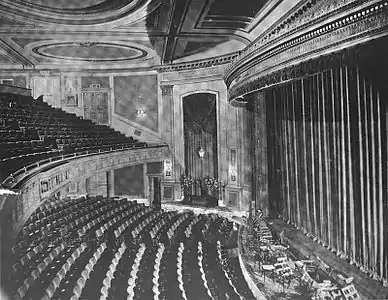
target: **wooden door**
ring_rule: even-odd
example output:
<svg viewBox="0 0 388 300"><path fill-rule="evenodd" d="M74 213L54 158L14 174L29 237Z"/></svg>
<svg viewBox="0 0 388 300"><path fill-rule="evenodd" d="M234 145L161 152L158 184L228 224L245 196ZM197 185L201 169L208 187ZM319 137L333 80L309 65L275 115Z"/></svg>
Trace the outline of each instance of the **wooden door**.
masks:
<svg viewBox="0 0 388 300"><path fill-rule="evenodd" d="M109 125L109 110L108 91L84 91L82 94L83 98L84 110L84 118L87 119L92 120L94 123L102 125Z"/></svg>

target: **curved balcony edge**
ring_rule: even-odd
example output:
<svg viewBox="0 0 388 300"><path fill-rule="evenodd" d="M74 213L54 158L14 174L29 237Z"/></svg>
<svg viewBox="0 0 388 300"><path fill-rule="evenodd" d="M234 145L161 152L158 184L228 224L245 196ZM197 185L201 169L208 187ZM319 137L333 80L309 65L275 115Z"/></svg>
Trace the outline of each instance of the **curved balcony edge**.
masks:
<svg viewBox="0 0 388 300"><path fill-rule="evenodd" d="M17 190L10 191L13 195L11 204L7 204L10 208L7 213L8 222L12 224L7 228L12 228L13 234L15 238L25 223L32 214L47 198L73 181L84 179L100 172L105 172L110 170L133 165L161 161L170 157L171 153L167 145L163 145L139 149L127 149L115 151L109 151L102 153L80 156L64 159L61 164L57 165L45 166L36 170L23 178L19 178L19 182Z"/></svg>

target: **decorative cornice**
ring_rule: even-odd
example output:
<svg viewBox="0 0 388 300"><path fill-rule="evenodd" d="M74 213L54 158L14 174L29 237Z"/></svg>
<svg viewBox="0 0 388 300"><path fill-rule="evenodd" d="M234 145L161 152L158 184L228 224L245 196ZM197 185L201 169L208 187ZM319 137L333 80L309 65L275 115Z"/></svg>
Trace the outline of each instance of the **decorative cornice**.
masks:
<svg viewBox="0 0 388 300"><path fill-rule="evenodd" d="M171 96L173 93L173 85L160 85L160 87L162 91L162 95L165 96Z"/></svg>
<svg viewBox="0 0 388 300"><path fill-rule="evenodd" d="M8 58L15 63L18 63L24 66L29 67L33 67L34 65L30 60L14 49L4 41L2 40L0 40L0 48L2 51L7 57Z"/></svg>
<svg viewBox="0 0 388 300"><path fill-rule="evenodd" d="M286 40L285 38L297 32L301 32L305 28L312 24L310 23L316 24L323 19L326 19L332 16L338 15L344 8L352 3L357 2L357 0L309 0L299 6L282 19L281 19L243 50L240 53L234 60L230 68L233 69L233 65L240 61L257 53L274 44L278 41Z"/></svg>
<svg viewBox="0 0 388 300"><path fill-rule="evenodd" d="M199 60L197 60L181 63L170 64L166 65L162 65L154 67L157 71L161 73L166 72L170 72L188 70L210 67L229 63L234 59L236 58L239 52L234 52L232 53L215 57Z"/></svg>
<svg viewBox="0 0 388 300"><path fill-rule="evenodd" d="M253 92L270 88L297 79L303 78L310 75L336 67L340 65L350 65L358 61L364 51L357 47L352 47L352 48L339 51L335 53L331 53L313 60L308 60L297 65L274 72L261 77L258 77L246 84L239 86L234 86L230 92L230 102L233 106L240 107L246 107ZM368 50L364 48L365 52Z"/></svg>
<svg viewBox="0 0 388 300"><path fill-rule="evenodd" d="M348 6L344 5L354 1L338 0L333 3L337 5L332 8L338 7L342 8L346 6L347 12L342 11L335 19L331 11L327 13L332 17L322 20L322 12L312 15L319 16L318 24L310 19L310 23L308 28L298 35L294 34L291 38L283 40L272 46L261 48L265 50L250 50L251 52L243 50L244 54L225 72L224 79L229 89L229 100L233 100L246 94L270 84L276 84L275 78L282 79L287 69L291 67L312 59L335 52L341 49L361 44L384 35L388 34L388 1L370 1L366 4ZM319 6L323 8L327 9L327 6ZM328 4L326 0L321 2Z"/></svg>
<svg viewBox="0 0 388 300"><path fill-rule="evenodd" d="M126 18L137 17L131 22L138 20L138 14L143 13L147 14L153 11L156 7L160 5L160 1L155 1L151 3L151 0L117 1L105 1L99 5L81 9L66 9L54 8L42 6L22 0L2 0L0 6L3 11L15 16L15 18L24 18L28 20L33 20L39 24L45 24L49 23L54 24L61 24L64 26L107 25L105 23L117 21L117 20Z"/></svg>

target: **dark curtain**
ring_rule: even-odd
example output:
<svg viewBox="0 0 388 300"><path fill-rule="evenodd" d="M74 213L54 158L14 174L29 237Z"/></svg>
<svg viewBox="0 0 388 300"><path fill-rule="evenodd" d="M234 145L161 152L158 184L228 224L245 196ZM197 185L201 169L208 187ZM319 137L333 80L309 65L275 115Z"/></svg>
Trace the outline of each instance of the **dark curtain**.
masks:
<svg viewBox="0 0 388 300"><path fill-rule="evenodd" d="M184 126L185 164L185 169L186 175L195 178L210 176L217 178L217 136L216 107L216 95L208 93L199 93L195 94L192 94L183 98ZM194 188L194 194L199 195L201 190L200 185L197 183ZM204 149L205 153L203 160L199 156L198 151L201 146Z"/></svg>
<svg viewBox="0 0 388 300"><path fill-rule="evenodd" d="M360 65L342 65L267 91L267 111L269 186L272 213L280 215L315 237L322 243L334 251L347 257L350 261L364 266L377 278L387 278L388 268L387 248L388 244L387 225L387 113L386 94L384 88L371 79Z"/></svg>

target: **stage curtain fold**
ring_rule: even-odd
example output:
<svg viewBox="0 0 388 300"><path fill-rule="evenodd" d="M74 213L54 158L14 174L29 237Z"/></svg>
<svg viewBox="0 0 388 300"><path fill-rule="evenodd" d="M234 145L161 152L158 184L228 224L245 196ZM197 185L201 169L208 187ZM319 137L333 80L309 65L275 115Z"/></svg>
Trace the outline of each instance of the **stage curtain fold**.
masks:
<svg viewBox="0 0 388 300"><path fill-rule="evenodd" d="M269 165L269 187L280 191L270 195L270 201L277 202L273 207L277 214L312 236L334 252L369 271L371 275L377 279L388 278L388 260L387 256L388 240L388 223L387 198L388 184L387 167L388 131L386 91L371 81L361 67L355 64L340 66L266 90L267 100L267 117L275 119L267 121L268 143L268 157L273 161Z"/></svg>

